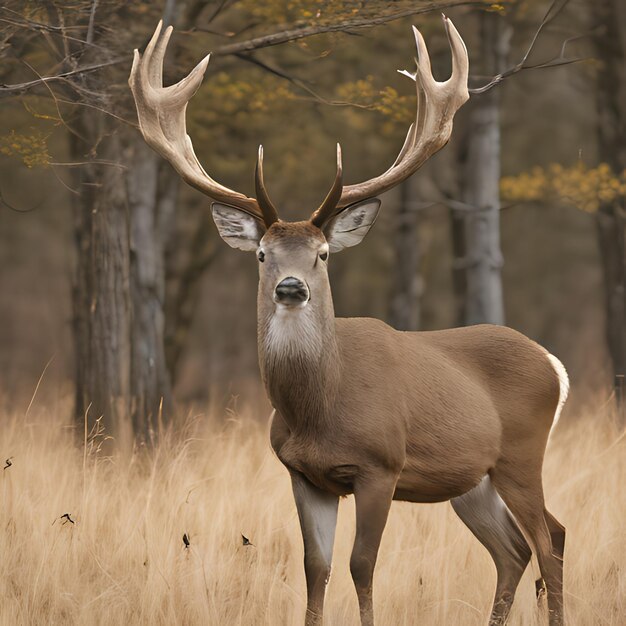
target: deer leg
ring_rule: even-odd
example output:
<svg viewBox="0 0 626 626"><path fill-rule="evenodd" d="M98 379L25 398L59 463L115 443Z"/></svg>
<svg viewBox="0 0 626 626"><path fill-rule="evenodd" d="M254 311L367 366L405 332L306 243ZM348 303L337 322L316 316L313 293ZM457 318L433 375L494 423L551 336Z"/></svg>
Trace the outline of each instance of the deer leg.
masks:
<svg viewBox="0 0 626 626"><path fill-rule="evenodd" d="M291 473L293 491L299 517L304 546L304 562L307 590L307 601L306 626L316 626L322 624L323 607L326 586L330 573L338 507L338 497L319 489L298 472Z"/></svg>
<svg viewBox="0 0 626 626"><path fill-rule="evenodd" d="M359 603L362 626L373 626L374 621L373 612L373 592L372 587L373 575L380 543L388 515L397 480L397 475L385 475L365 481L358 481L354 491L356 511L356 534L350 562L350 569L357 593Z"/></svg>
<svg viewBox="0 0 626 626"><path fill-rule="evenodd" d="M512 471L507 467L504 473L496 467L492 473L493 484L509 508L534 549L545 584L548 600L549 626L560 626L564 623L563 610L563 561L559 551L564 541L564 531L562 526L558 525L558 530L563 538L558 545L553 546L550 526L558 523L550 516L545 515L544 501L540 470L534 480L529 481L529 473L522 470ZM520 478L524 478L524 483L520 482Z"/></svg>
<svg viewBox="0 0 626 626"><path fill-rule="evenodd" d="M493 486L490 477L486 475L479 484L467 493L450 501L453 509L464 523L489 552L495 564L497 572L497 585L489 625L498 626L505 624L511 608L519 581L531 557L530 548L509 510Z"/></svg>

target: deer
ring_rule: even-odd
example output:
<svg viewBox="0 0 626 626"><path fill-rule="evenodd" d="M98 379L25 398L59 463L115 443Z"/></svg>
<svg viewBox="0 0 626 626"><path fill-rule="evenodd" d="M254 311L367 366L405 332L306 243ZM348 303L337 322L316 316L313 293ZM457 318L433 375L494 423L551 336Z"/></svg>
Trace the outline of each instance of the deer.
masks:
<svg viewBox="0 0 626 626"><path fill-rule="evenodd" d="M183 180L212 199L212 216L221 237L232 247L257 254L259 277L257 306L259 366L263 383L272 406L270 446L289 473L303 540L307 597L306 626L322 624L326 587L330 575L339 498L354 495L357 528L349 566L358 599L361 624L374 624L373 573L392 500L419 503L450 502L456 514L491 555L498 575L489 624L505 624L522 575L534 552L547 593L549 624L563 624L563 557L566 528L546 509L541 470L549 436L568 396L568 376L563 364L545 349L516 330L489 324L427 332L401 332L374 318L335 318L328 272L329 256L360 243L375 222L382 202L377 197L408 178L449 141L455 112L468 100L469 57L464 42L449 18L442 16L452 55L451 77L442 83L434 80L425 41L413 26L417 55L415 73L403 72L416 83L417 113L395 162L381 175L358 184L343 184L341 148L338 144L336 176L328 195L306 221L282 221L263 181L263 150L260 146L255 169L255 199L224 186L210 177L197 159L185 124L186 106L201 84L210 56L206 56L186 77L174 85L163 87L163 60L173 28L159 25L142 55L135 49L129 83L134 96L140 129L146 142L175 168Z"/></svg>

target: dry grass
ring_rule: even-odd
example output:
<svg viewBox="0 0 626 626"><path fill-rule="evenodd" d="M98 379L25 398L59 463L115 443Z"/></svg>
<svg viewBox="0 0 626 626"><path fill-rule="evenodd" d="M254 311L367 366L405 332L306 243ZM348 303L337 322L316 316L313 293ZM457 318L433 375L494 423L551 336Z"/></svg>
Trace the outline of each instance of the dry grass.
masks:
<svg viewBox="0 0 626 626"><path fill-rule="evenodd" d="M97 439L81 446L82 434L60 415L68 411L32 408L30 415L0 416L0 455L13 457L11 467L0 473L0 624L200 624L289 625L302 623L305 601L301 540L287 474L270 452L265 427L246 415L230 415L226 421L202 417L189 421L183 430L164 439L154 452L139 451L129 461L107 458L96 452ZM626 441L617 439L601 411L589 412L585 419L557 433L546 458L546 492L549 506L568 528L566 559L566 601L570 625L625 624L626 615ZM394 503L383 541L376 573L375 587L377 624L484 625L488 614L496 575L489 557L447 506ZM326 625L357 624L357 605L347 565L353 531L353 504L350 498L341 502L333 575L328 590ZM533 580L537 570L534 563L521 581L511 624L543 624L546 609L536 609ZM241 532L251 539L254 546L242 546ZM190 534L190 549L183 548L183 533ZM69 512L75 524L58 519Z"/></svg>

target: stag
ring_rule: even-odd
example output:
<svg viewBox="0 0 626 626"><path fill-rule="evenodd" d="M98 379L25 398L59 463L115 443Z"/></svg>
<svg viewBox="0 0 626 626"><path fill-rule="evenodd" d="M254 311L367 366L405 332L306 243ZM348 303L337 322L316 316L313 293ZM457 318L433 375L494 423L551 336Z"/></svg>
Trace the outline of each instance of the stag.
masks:
<svg viewBox="0 0 626 626"><path fill-rule="evenodd" d="M449 19L443 16L453 59L450 79L438 83L433 77L423 36L414 28L418 61L414 75L418 111L398 157L386 172L361 184L343 185L341 151L337 145L337 174L327 197L307 221L284 222L268 195L263 178L263 150L259 149L255 178L256 199L248 197L214 181L200 165L185 127L186 105L200 85L210 57L205 57L183 81L163 88L162 64L172 27L161 36L160 24L142 56L136 51L129 82L135 98L141 132L149 145L172 164L184 180L213 199L212 214L221 237L232 247L257 253L259 272L258 305L258 355L263 382L272 405L271 446L290 474L304 545L308 625L321 624L326 586L330 573L339 497L354 494L356 510L356 532L350 565L363 625L373 624L372 578L382 535L393 499L420 503L450 501L455 512L490 553L498 574L490 625L505 623L519 582L534 550L547 591L550 625L563 623L562 576L565 529L545 507L541 467L548 438L568 393L567 373L558 359L522 334L504 327L484 325L433 332L400 332L373 318L335 318L328 274L329 255L359 243L375 222L381 203L376 197L406 179L448 142L455 113L468 98L468 56L464 42Z"/></svg>

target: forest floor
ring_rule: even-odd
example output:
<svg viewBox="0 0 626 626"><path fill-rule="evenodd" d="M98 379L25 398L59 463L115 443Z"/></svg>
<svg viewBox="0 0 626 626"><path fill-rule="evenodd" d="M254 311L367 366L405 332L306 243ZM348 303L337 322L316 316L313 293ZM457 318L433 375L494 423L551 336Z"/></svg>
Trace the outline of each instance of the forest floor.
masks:
<svg viewBox="0 0 626 626"><path fill-rule="evenodd" d="M300 531L287 473L269 450L267 421L249 413L190 417L183 426L163 437L155 450L140 449L126 459L106 456L99 448L103 434L84 435L82 427L71 423L66 406L37 408L37 401L28 413L0 415L0 478L0 624L88 624L291 625L303 624L305 592ZM546 456L545 482L548 507L568 528L565 562L565 599L569 625L623 625L626 611L626 439L618 437L606 409L596 407L577 419L568 413L554 435ZM496 572L487 553L453 513L449 504L415 505L394 502L383 540L375 577L376 618L379 625L409 624L483 626L487 623ZM341 500L333 570L327 595L325 625L357 625L358 608L348 566L355 521L352 497ZM538 608L534 582L538 571L534 559L520 584L510 625L545 624L545 600ZM253 545L244 545L243 534Z"/></svg>

